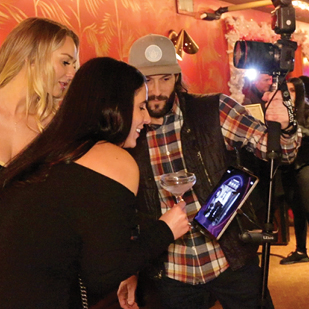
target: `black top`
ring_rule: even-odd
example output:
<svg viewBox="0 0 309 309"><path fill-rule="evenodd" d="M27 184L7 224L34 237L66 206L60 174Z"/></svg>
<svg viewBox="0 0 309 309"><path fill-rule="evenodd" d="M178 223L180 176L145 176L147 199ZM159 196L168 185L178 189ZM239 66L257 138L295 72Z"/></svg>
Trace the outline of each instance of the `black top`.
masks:
<svg viewBox="0 0 309 309"><path fill-rule="evenodd" d="M80 165L74 163L54 165L45 181L6 189L0 198L0 307L4 309L31 308L49 309L81 308L78 274L80 274L87 288L89 304L93 304L110 291L118 287L120 282L136 272L148 261L164 251L173 239L172 233L164 221L156 221L135 241L131 240L131 233L136 224L135 219L135 196L127 188L115 181Z"/></svg>

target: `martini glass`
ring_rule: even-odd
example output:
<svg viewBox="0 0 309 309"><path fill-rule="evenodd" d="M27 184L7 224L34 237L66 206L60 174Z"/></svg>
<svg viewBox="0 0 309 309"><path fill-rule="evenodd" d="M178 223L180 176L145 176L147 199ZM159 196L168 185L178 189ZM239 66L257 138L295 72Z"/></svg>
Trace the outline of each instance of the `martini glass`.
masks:
<svg viewBox="0 0 309 309"><path fill-rule="evenodd" d="M195 183L196 181L196 177L194 173L190 173L185 171L186 170L180 170L182 171L172 173L164 174L160 176L160 184L162 188L163 188L174 195L178 204L181 201L183 201L182 196L186 191L190 190Z"/></svg>

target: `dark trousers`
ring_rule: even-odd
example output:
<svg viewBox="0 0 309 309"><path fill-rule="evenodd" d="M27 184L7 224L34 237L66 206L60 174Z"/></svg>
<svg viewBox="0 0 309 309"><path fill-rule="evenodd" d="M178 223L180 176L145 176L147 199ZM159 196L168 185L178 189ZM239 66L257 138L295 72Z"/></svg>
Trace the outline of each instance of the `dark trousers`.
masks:
<svg viewBox="0 0 309 309"><path fill-rule="evenodd" d="M300 170L296 170L291 168L286 170L282 175L282 180L285 193L288 203L293 212L294 218L294 225L296 241L296 250L301 252L306 253L307 224L309 221L309 166L303 166Z"/></svg>
<svg viewBox="0 0 309 309"><path fill-rule="evenodd" d="M295 235L296 235L297 249L302 252L306 252L307 225L309 222L309 166L305 166L299 170L296 174L296 180L297 188L296 192L297 202L292 207L294 215Z"/></svg>
<svg viewBox="0 0 309 309"><path fill-rule="evenodd" d="M162 308L167 309L209 309L213 304L213 296L218 300L224 309L256 309L261 308L261 283L262 275L258 259L258 258L239 270L233 271L229 268L217 278L206 284L194 285L187 284L164 277L162 279L155 281L161 303L161 307L156 307L156 309ZM274 309L268 290L267 292L267 298L263 308L270 309ZM151 306L146 305L147 308L155 308Z"/></svg>

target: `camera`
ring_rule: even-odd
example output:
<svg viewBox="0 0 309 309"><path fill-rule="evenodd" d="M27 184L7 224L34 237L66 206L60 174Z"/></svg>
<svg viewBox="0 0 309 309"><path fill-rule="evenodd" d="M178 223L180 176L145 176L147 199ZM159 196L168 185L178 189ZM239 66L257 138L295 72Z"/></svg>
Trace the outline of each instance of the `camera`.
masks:
<svg viewBox="0 0 309 309"><path fill-rule="evenodd" d="M273 1L275 9L272 13L272 28L276 34L280 34L281 38L275 44L253 41L237 41L234 46L233 61L235 68L244 69L254 68L260 72L272 75L281 75L290 72L294 70L294 63L295 51L297 48L297 43L290 40L290 36L295 30L295 9L289 0L282 0L280 1Z"/></svg>

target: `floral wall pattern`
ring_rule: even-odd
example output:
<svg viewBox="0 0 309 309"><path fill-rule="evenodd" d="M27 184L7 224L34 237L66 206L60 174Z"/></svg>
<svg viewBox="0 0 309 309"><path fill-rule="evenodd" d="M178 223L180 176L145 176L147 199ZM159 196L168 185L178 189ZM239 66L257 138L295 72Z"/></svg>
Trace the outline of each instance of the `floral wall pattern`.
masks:
<svg viewBox="0 0 309 309"><path fill-rule="evenodd" d="M109 56L120 60L127 61L130 47L135 40L144 35L151 33L161 34L167 36L170 30L174 30L178 33L181 29L185 29L200 47L199 53L192 55L186 55L181 63L183 77L189 91L198 93L215 92L222 92L230 94L228 83L230 79L230 69L228 49L228 43L225 37L227 31L224 19L209 22L200 20L190 16L177 14L176 0L52 0L0 0L0 45L11 30L15 26L23 19L34 16L51 18L65 24L76 32L79 36L81 41L80 54L80 62L83 63L89 59L98 56ZM196 10L207 9L216 9L221 6L228 6L229 4L222 1L208 0L205 8L205 0L194 0L194 6ZM270 22L269 14L249 10L240 12L248 19L253 19L257 22Z"/></svg>

